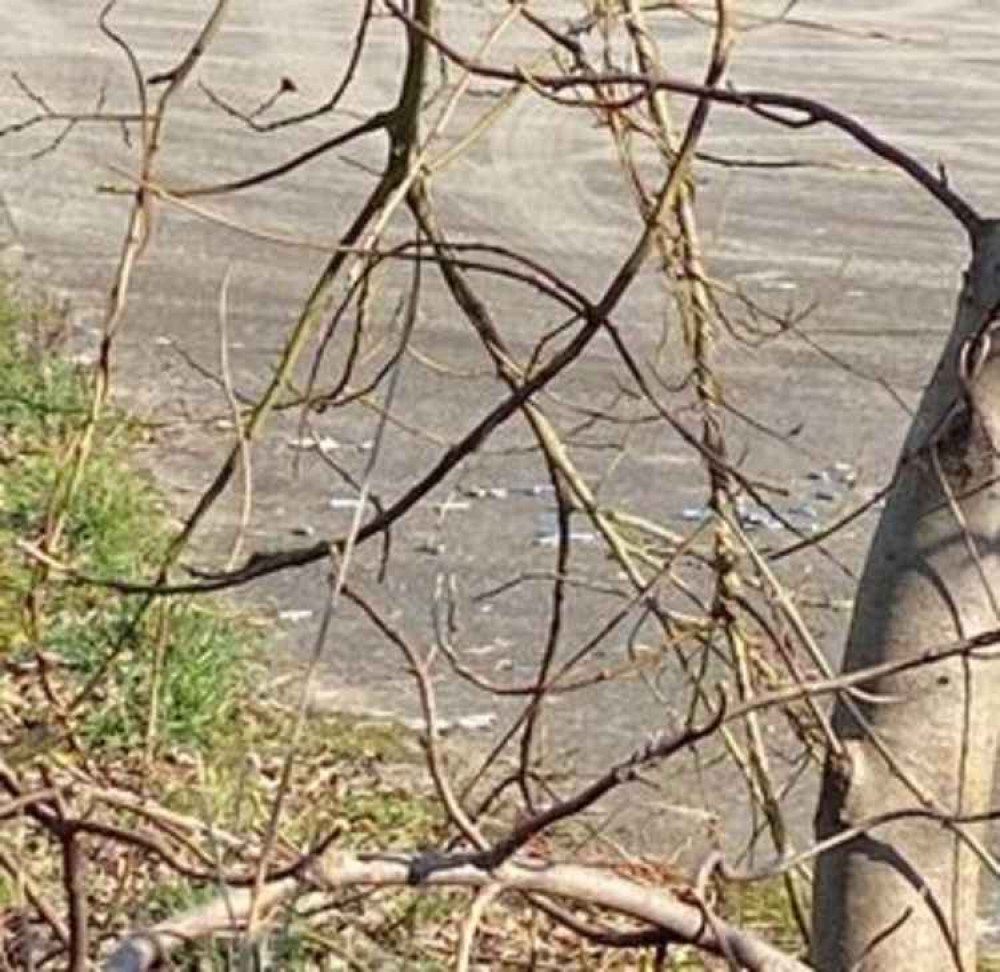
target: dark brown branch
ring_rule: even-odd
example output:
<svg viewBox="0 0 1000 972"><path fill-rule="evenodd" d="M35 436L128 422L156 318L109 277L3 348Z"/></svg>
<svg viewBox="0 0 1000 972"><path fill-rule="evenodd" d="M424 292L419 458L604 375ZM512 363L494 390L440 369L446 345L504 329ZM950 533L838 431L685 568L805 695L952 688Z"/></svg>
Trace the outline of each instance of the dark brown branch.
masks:
<svg viewBox="0 0 1000 972"><path fill-rule="evenodd" d="M508 860L532 839L557 822L576 816L594 804L608 793L622 785L637 780L640 769L669 758L679 751L712 735L725 720L725 704L720 704L717 710L703 726L688 728L673 737L654 737L644 746L572 797L555 805L525 821L485 852L473 855L473 863L491 870Z"/></svg>
<svg viewBox="0 0 1000 972"><path fill-rule="evenodd" d="M355 78L372 17L373 0L365 0L349 59L342 76L329 97L321 104L314 108L266 123L259 122L257 118L272 107L281 95L296 90L293 80L283 77L275 94L249 113L240 110L223 99L204 84L199 85L209 100L227 114L242 121L255 131L264 133L310 121L334 110Z"/></svg>
<svg viewBox="0 0 1000 972"><path fill-rule="evenodd" d="M910 154L883 139L855 119L821 102L806 97L756 89L741 91L732 87L721 89L661 74L655 75L634 72L617 71L604 73L582 72L571 74L532 74L530 79L533 87L555 94L565 90L583 87L593 89L608 86L634 87L645 93L661 90L745 109L786 127L804 128L825 123L840 130L870 152L908 175L945 207L972 237L983 221L979 213L950 187L947 181L932 172ZM445 56L475 76L515 84L523 84L526 79L522 70L484 64L468 58L434 33L417 24L392 0L384 1L394 15L418 31Z"/></svg>
<svg viewBox="0 0 1000 972"><path fill-rule="evenodd" d="M82 851L81 840L76 828L68 825L60 836L63 866L63 881L67 896L70 940L68 972L86 972L88 965L88 921L87 890L85 878L86 859Z"/></svg>
<svg viewBox="0 0 1000 972"><path fill-rule="evenodd" d="M230 182L209 186L175 189L169 190L170 194L182 199L228 194L261 185L287 174L335 149L340 147L363 135L387 129L393 118L393 112L379 112L345 132L340 133L297 155L269 169Z"/></svg>

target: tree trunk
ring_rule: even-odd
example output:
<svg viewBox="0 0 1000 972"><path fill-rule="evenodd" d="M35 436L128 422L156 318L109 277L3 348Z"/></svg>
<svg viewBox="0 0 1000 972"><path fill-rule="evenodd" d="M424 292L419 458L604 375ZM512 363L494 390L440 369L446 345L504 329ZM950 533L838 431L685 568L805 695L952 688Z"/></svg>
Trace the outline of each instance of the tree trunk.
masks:
<svg viewBox="0 0 1000 972"><path fill-rule="evenodd" d="M944 817L981 813L990 799L1000 711L1000 671L995 648L982 648L864 683L862 695L839 697L833 721L845 750L828 758L816 820L820 841L888 812L919 811L895 822L869 828L820 856L816 871L813 912L813 963L822 972L974 971L979 859ZM846 673L883 663L917 659L930 648L1000 629L1000 487L995 443L1000 444L1000 328L991 348L988 330L1000 304L1000 221L985 221L972 231L973 257L958 304L953 331L909 432L893 488L872 543L858 592L843 666ZM981 840L983 826L962 825L962 833Z"/></svg>

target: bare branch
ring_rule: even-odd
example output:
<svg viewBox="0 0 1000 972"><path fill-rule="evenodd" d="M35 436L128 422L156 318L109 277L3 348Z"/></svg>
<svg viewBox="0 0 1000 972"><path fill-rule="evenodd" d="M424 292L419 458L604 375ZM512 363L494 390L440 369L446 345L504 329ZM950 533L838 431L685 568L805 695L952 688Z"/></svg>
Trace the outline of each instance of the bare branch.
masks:
<svg viewBox="0 0 1000 972"><path fill-rule="evenodd" d="M635 88L639 94L661 90L746 109L782 126L801 129L825 123L845 133L866 150L907 174L947 209L972 237L981 225L982 217L939 176L933 173L915 158L895 145L883 139L855 119L821 102L805 97L761 90L722 89L670 77L629 72L606 72L598 74L588 72L566 75L531 75L531 84L554 94L570 89L621 86ZM430 43L455 63L476 76L514 84L524 80L524 73L516 68L503 68L472 61L435 33L418 27ZM396 17L413 26L413 20L391 0L383 0Z"/></svg>
<svg viewBox="0 0 1000 972"><path fill-rule="evenodd" d="M722 920L707 921L701 907L686 902L684 898L622 878L610 871L529 859L506 863L492 872L463 862L453 866L444 857L423 881L425 887L496 887L497 893L517 891L595 905L654 926L676 943L688 943L718 956L731 955L750 972L809 972L808 966L770 946L757 937ZM218 900L118 943L104 965L104 972L145 972L184 941L234 929L228 905ZM412 874L420 871L421 855L352 856L333 852L316 864L311 887L329 890L348 887L411 887ZM262 893L265 907L271 911L305 891L298 881L281 881L267 886ZM245 892L233 891L229 900L239 922L246 914L249 901Z"/></svg>

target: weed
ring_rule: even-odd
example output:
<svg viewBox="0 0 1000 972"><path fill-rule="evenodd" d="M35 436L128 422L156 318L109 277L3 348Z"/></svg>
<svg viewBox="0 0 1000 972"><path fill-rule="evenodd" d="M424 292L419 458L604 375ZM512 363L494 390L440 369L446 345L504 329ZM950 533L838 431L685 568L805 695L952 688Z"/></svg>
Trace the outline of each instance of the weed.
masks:
<svg viewBox="0 0 1000 972"><path fill-rule="evenodd" d="M44 571L17 546L42 537L49 497L72 435L88 413L87 381L67 363L32 350L15 332L24 311L0 301L0 663L13 677L0 680L0 746L23 791L69 782L98 796L67 797L71 812L122 833L172 843L191 877L125 841L88 839L87 890L91 915L102 929L122 929L175 916L220 893L214 869L240 875L252 873L284 776L292 712L259 688L267 673L255 656L256 628L217 604L178 598L140 610L145 601ZM389 725L317 714L295 752L270 865L285 866L332 835L340 846L357 851L439 846L443 838L441 807L426 794L418 764L422 758L411 734ZM354 889L310 909L306 898L266 918L253 943L221 937L187 945L172 959L178 966L224 971L229 968L439 970L449 967L458 915L467 907L467 891L382 893ZM110 409L99 426L55 555L76 573L138 579L154 575L169 542L169 520L160 495L127 464L136 433L127 419ZM542 919L513 895L496 904L476 943L479 956L493 969L523 967L525 955L538 955L542 964L582 968L644 968L648 956L626 951L611 959ZM15 876L0 873L0 959L5 915L25 910L24 876L61 915L69 909L58 844L51 832L25 817L6 829L1 850L18 860ZM792 923L775 887L730 900L726 916L784 934ZM153 805L100 801L110 779L115 792ZM697 958L686 964L679 948L673 968L705 968ZM71 715L59 700L80 699L83 686L88 691ZM205 823L227 838L205 837Z"/></svg>
<svg viewBox="0 0 1000 972"><path fill-rule="evenodd" d="M8 649L40 649L58 658L82 683L99 672L113 655L108 674L85 709L78 731L88 746L125 750L138 747L152 730L159 742L171 746L205 747L230 718L251 640L250 628L224 612L188 601L171 604L166 611L139 617L135 600L92 587L61 583L48 584L42 618L35 618L37 642L21 624L23 603L38 582L36 569L16 551L16 540L32 541L42 532L48 499L71 434L87 409L88 383L75 368L53 356L37 357L15 331L19 309L0 299L0 443L6 467L0 488L0 631ZM166 548L168 533L164 504L148 482L127 467L128 448L134 443L134 432L125 417L111 413L101 425L95 448L68 513L60 557L80 573L132 579L148 576ZM149 727L149 712L156 712L156 725Z"/></svg>
<svg viewBox="0 0 1000 972"><path fill-rule="evenodd" d="M143 609L144 600L43 570L17 544L35 544L43 535L49 498L72 436L87 416L90 389L83 374L59 358L32 350L18 325L33 314L0 296L0 662L13 677L0 681L0 739L7 764L23 774L22 786L38 786L65 766L84 766L98 784L111 776L124 793L154 793L158 808L228 828L238 842L204 850L223 867L246 871L249 848L265 831L285 754L290 712L258 689L267 676L256 658L258 627L216 603L177 598ZM352 845L427 844L438 821L427 799L383 777L385 767L413 762L414 748L402 729L330 717L315 717L297 755L293 783L284 808L282 836L284 859L326 833L350 833ZM128 467L136 428L111 409L99 425L55 555L75 573L129 579L153 576L169 543L170 525L164 502L148 480ZM106 920L149 922L179 913L218 893L216 882L184 880L153 857L137 858L125 847L94 842L90 899L95 916L107 910ZM343 968L315 928L291 911L275 917L257 944L268 968ZM66 907L57 847L25 824L31 839L8 849L58 907ZM192 948L189 956L203 968L232 968L235 943L221 940ZM21 908L24 900L16 877L0 877L0 908ZM121 809L107 812L105 820L130 832L143 820ZM79 697L88 688L68 721L64 701Z"/></svg>

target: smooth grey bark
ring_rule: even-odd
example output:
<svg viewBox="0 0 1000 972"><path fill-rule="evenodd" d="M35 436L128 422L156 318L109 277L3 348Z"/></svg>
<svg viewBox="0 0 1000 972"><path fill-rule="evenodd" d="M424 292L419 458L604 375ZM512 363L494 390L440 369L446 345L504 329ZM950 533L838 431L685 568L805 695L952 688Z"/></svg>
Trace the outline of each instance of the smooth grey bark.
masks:
<svg viewBox="0 0 1000 972"><path fill-rule="evenodd" d="M995 649L983 649L867 682L864 699L840 696L833 721L845 751L828 759L816 819L817 837L822 840L883 813L910 809L931 811L866 831L820 856L816 870L813 910L813 964L822 972L974 971L979 859L937 814L968 815L985 811L991 794L1000 712L1000 660ZM876 664L915 658L932 646L969 638L1000 628L1000 488L996 444L1000 444L1000 329L991 345L988 331L1000 305L1000 221L990 220L970 228L973 254L958 304L953 331L915 417L897 469L897 477L875 535L859 587L843 667L849 673ZM981 824L964 830L981 838Z"/></svg>

